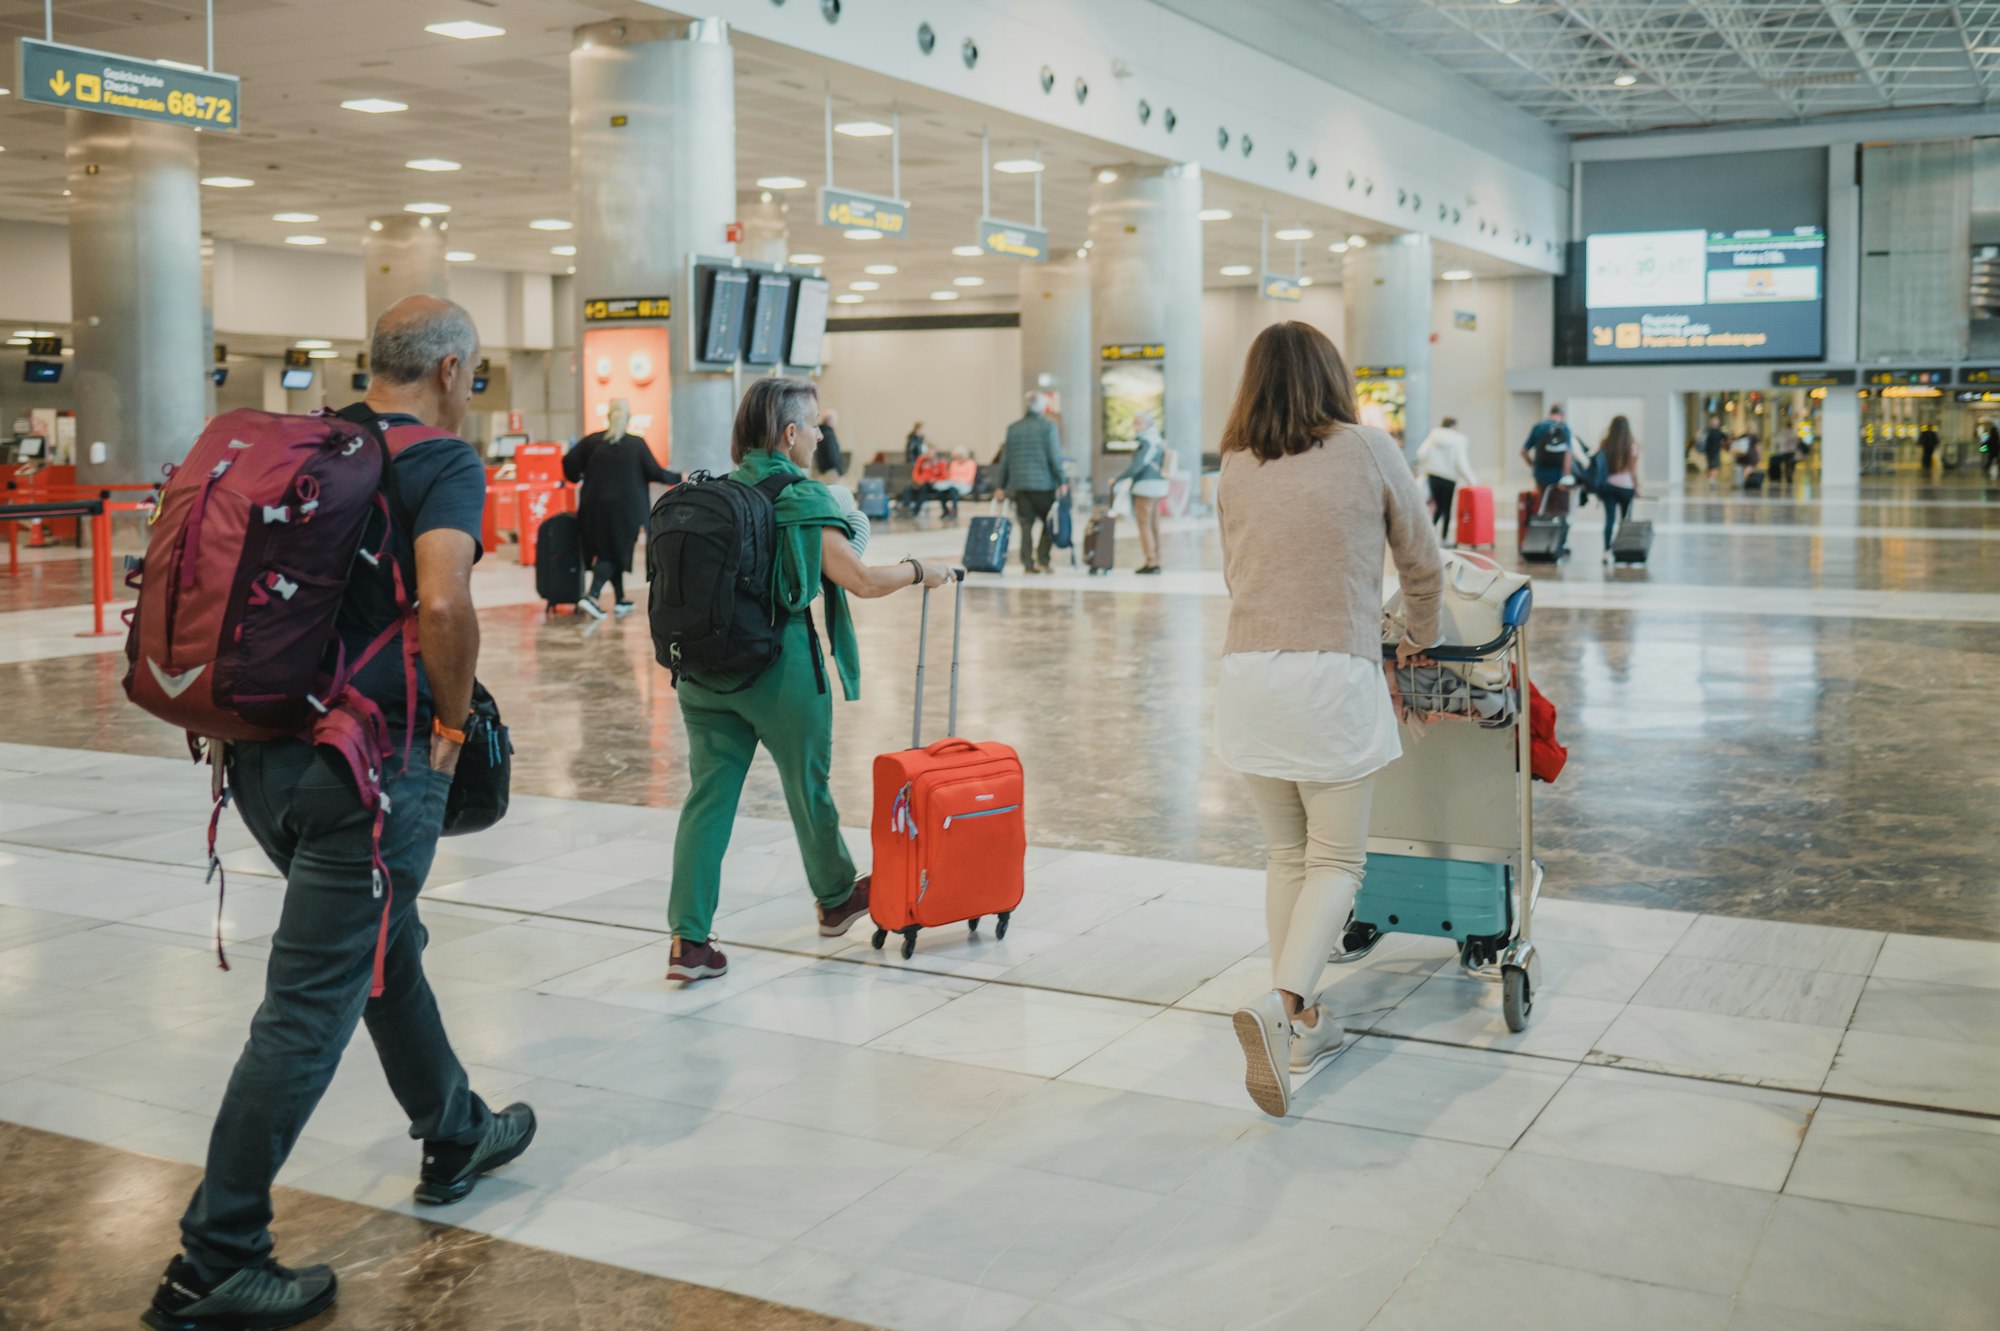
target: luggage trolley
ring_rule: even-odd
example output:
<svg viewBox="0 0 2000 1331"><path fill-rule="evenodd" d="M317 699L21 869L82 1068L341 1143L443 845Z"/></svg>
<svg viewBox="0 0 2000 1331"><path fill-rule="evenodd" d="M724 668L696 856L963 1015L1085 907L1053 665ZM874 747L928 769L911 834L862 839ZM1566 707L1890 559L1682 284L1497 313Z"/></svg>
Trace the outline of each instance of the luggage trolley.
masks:
<svg viewBox="0 0 2000 1331"><path fill-rule="evenodd" d="M1524 585L1506 603L1500 637L1479 646L1438 646L1428 654L1440 663L1486 661L1511 667L1511 698L1502 718L1483 721L1448 716L1407 745L1404 757L1378 774L1372 804L1366 875L1334 964L1358 961L1389 931L1450 938L1458 945L1460 966L1467 974L1502 983L1504 1017L1511 1031L1524 1030L1540 980L1540 964L1531 936L1532 913L1542 885L1542 866L1534 859L1529 719L1527 627L1532 608L1532 588ZM1442 697L1421 699L1441 711ZM1384 645L1385 658L1394 658L1394 645Z"/></svg>

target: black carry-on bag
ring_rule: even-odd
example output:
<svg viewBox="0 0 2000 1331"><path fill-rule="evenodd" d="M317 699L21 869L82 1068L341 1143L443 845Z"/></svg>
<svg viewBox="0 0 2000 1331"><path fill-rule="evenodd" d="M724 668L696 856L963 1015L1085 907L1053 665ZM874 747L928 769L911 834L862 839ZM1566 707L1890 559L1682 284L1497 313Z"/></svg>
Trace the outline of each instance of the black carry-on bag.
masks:
<svg viewBox="0 0 2000 1331"><path fill-rule="evenodd" d="M969 522L963 562L968 572L999 573L1004 571L1013 525L1012 520L997 513L975 517Z"/></svg>
<svg viewBox="0 0 2000 1331"><path fill-rule="evenodd" d="M583 599L584 585L578 518L572 513L558 513L545 520L537 531L535 564L537 593L551 612L558 606L574 605Z"/></svg>
<svg viewBox="0 0 2000 1331"><path fill-rule="evenodd" d="M1090 575L1109 574L1115 565L1116 518L1106 511L1098 511L1087 524L1084 540L1086 564Z"/></svg>
<svg viewBox="0 0 2000 1331"><path fill-rule="evenodd" d="M1569 520L1567 516L1551 514L1551 507L1557 507L1566 515L1568 507L1568 494L1559 486L1549 486L1544 492L1537 515L1531 518L1521 542L1522 559L1532 562L1558 562L1568 555ZM1562 499L1552 502L1557 492L1562 492Z"/></svg>

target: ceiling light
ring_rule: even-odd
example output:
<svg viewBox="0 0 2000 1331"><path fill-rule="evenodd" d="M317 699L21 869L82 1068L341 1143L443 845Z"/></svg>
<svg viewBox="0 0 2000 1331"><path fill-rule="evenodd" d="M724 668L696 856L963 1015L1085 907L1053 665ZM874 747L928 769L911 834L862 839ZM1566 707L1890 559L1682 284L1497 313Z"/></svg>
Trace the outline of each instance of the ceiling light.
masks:
<svg viewBox="0 0 2000 1331"><path fill-rule="evenodd" d="M1330 253L1339 254L1347 252L1350 247L1346 241L1335 241L1329 244L1328 249Z"/></svg>
<svg viewBox="0 0 2000 1331"><path fill-rule="evenodd" d="M1347 239L1347 244L1352 248L1365 248L1368 243L1367 238L1358 234L1352 234Z"/></svg>
<svg viewBox="0 0 2000 1331"><path fill-rule="evenodd" d="M1302 241L1312 239L1314 234L1311 229L1303 227L1291 227L1277 230L1273 234L1275 239L1283 241Z"/></svg>
<svg viewBox="0 0 2000 1331"><path fill-rule="evenodd" d="M960 298L960 293L952 290L940 290L930 293L930 299L934 301L954 301Z"/></svg>
<svg viewBox="0 0 2000 1331"><path fill-rule="evenodd" d="M450 205L439 202L416 202L404 205L403 211L410 213L426 215L432 215L449 213L451 209Z"/></svg>
<svg viewBox="0 0 2000 1331"><path fill-rule="evenodd" d="M1296 279L1297 283L1300 287L1308 287L1313 285L1314 279L1309 276L1301 276Z"/></svg>
<svg viewBox="0 0 2000 1331"><path fill-rule="evenodd" d="M573 229L573 224L570 220L550 218L534 219L529 224L530 228L541 231L565 231Z"/></svg>
<svg viewBox="0 0 2000 1331"><path fill-rule="evenodd" d="M252 179L230 176L213 176L201 178L201 185L219 188L244 188L251 187L254 183Z"/></svg>
<svg viewBox="0 0 2000 1331"><path fill-rule="evenodd" d="M17 329L12 336L16 339L28 339L50 337L57 335L51 330L30 328L32 329Z"/></svg>
<svg viewBox="0 0 2000 1331"><path fill-rule="evenodd" d="M800 178L788 176L769 176L756 179L756 183L760 188L770 190L788 190L804 188L808 182Z"/></svg>
<svg viewBox="0 0 2000 1331"><path fill-rule="evenodd" d="M898 270L897 266L893 264L880 263L867 265L864 270L868 274L881 276L897 274Z"/></svg>
<svg viewBox="0 0 2000 1331"><path fill-rule="evenodd" d="M1238 277L1251 275L1252 269L1249 265L1236 264L1220 267L1219 274L1226 277Z"/></svg>
<svg viewBox="0 0 2000 1331"><path fill-rule="evenodd" d="M844 231L845 238L852 240L871 241L883 238L883 233L879 230L868 228L855 228Z"/></svg>
<svg viewBox="0 0 2000 1331"><path fill-rule="evenodd" d="M331 341L320 339L299 339L293 344L295 348L308 350L325 349L332 347Z"/></svg>
<svg viewBox="0 0 2000 1331"><path fill-rule="evenodd" d="M330 349L319 349L308 352L308 359L317 360L329 360L339 358L340 352Z"/></svg>
<svg viewBox="0 0 2000 1331"><path fill-rule="evenodd" d="M881 283L871 280L857 280L849 283L850 290L864 292L870 292L880 290Z"/></svg>
<svg viewBox="0 0 2000 1331"><path fill-rule="evenodd" d="M474 261L477 257L476 253L468 251L456 250L446 252L445 258L447 262L461 263Z"/></svg>
<svg viewBox="0 0 2000 1331"><path fill-rule="evenodd" d="M788 262L802 266L816 266L824 263L824 256L816 253L804 252L788 254Z"/></svg>
<svg viewBox="0 0 2000 1331"><path fill-rule="evenodd" d="M1080 247L1075 253L1075 257L1080 260L1087 258L1088 250Z"/></svg>
<svg viewBox="0 0 2000 1331"><path fill-rule="evenodd" d="M319 221L319 215L305 212L282 212L273 215L272 220L281 223L301 224Z"/></svg>
<svg viewBox="0 0 2000 1331"><path fill-rule="evenodd" d="M572 265L567 267L565 271L566 275L573 275L577 272L576 266Z"/></svg>
<svg viewBox="0 0 2000 1331"><path fill-rule="evenodd" d="M426 25L425 31L437 35L463 40L470 40L500 36L506 34L504 28L469 20L457 20Z"/></svg>
<svg viewBox="0 0 2000 1331"><path fill-rule="evenodd" d="M951 253L958 257L978 257L984 254L982 247L977 245L961 245L953 247Z"/></svg>
<svg viewBox="0 0 2000 1331"><path fill-rule="evenodd" d="M891 126L871 121L851 121L839 123L834 126L835 132L852 137L862 138L885 137L895 133Z"/></svg>
<svg viewBox="0 0 2000 1331"><path fill-rule="evenodd" d="M1114 169L1107 168L1099 170L1096 174L1096 180L1100 183L1114 183L1119 179L1118 174Z"/></svg>
<svg viewBox="0 0 2000 1331"><path fill-rule="evenodd" d="M953 278L954 286L963 287L976 287L983 286L985 279L982 277L969 275Z"/></svg>
<svg viewBox="0 0 2000 1331"><path fill-rule="evenodd" d="M1453 282L1468 280L1475 276L1470 269L1451 269L1443 271L1439 275L1442 280Z"/></svg>
<svg viewBox="0 0 2000 1331"><path fill-rule="evenodd" d="M20 337L13 337L6 340L6 345L11 346L25 346L30 345L31 339Z"/></svg>
<svg viewBox="0 0 2000 1331"><path fill-rule="evenodd" d="M422 158L406 161L405 166L409 169L430 172L450 172L460 170L462 165L455 161L439 158Z"/></svg>
<svg viewBox="0 0 2000 1331"><path fill-rule="evenodd" d="M846 304L858 304L863 302L864 297L857 294L845 293L834 297L835 303Z"/></svg>
<svg viewBox="0 0 2000 1331"><path fill-rule="evenodd" d="M1198 219L1202 221L1218 221L1229 220L1234 216L1230 209L1223 208L1210 208L1199 210Z"/></svg>
<svg viewBox="0 0 2000 1331"><path fill-rule="evenodd" d="M327 238L323 236L307 234L289 236L285 238L285 243L298 246L319 246L327 243Z"/></svg>
<svg viewBox="0 0 2000 1331"><path fill-rule="evenodd" d="M0 87L0 96L5 96L10 94L11 90L5 87Z"/></svg>
<svg viewBox="0 0 2000 1331"><path fill-rule="evenodd" d="M1637 77L1629 73L1619 75L1613 80L1614 86L1621 87L1630 87L1637 83Z"/></svg>
<svg viewBox="0 0 2000 1331"><path fill-rule="evenodd" d="M1010 174L1035 174L1045 170L1045 163L1032 159L1009 159L993 163L993 169L998 172Z"/></svg>
<svg viewBox="0 0 2000 1331"><path fill-rule="evenodd" d="M406 103L384 98L369 97L346 100L340 103L341 108L371 114L381 114L405 111L409 108Z"/></svg>
<svg viewBox="0 0 2000 1331"><path fill-rule="evenodd" d="M370 231L380 233L384 228L381 219L371 219L368 225Z"/></svg>
<svg viewBox="0 0 2000 1331"><path fill-rule="evenodd" d="M577 247L572 244L565 244L551 247L550 254L561 257L573 257L577 252Z"/></svg>

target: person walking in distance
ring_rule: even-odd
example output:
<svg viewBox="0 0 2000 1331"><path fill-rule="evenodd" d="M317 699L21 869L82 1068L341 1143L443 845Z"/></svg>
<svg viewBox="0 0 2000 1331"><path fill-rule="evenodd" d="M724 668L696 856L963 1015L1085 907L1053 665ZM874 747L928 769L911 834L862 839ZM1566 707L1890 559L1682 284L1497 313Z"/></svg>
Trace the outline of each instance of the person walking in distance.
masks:
<svg viewBox="0 0 2000 1331"><path fill-rule="evenodd" d="M1549 406L1546 417L1532 428L1521 454L1531 468L1537 491L1543 493L1561 482L1572 468L1571 436L1560 404Z"/></svg>
<svg viewBox="0 0 2000 1331"><path fill-rule="evenodd" d="M1142 562L1137 574L1156 575L1162 573L1159 525L1160 503L1171 490L1162 468L1165 456L1165 446L1152 412L1141 412L1135 419L1136 437L1135 450L1125 471L1113 479L1112 486L1129 485L1134 519L1141 543Z"/></svg>
<svg viewBox="0 0 2000 1331"><path fill-rule="evenodd" d="M1628 516L1638 492L1638 447L1626 416L1618 415L1612 420L1599 448L1603 461L1604 481L1596 493L1604 509L1604 547L1603 560L1607 565L1613 562L1612 545L1618 529Z"/></svg>
<svg viewBox="0 0 2000 1331"><path fill-rule="evenodd" d="M924 422L916 421L906 438L905 449L905 463L913 465L928 448L924 428Z"/></svg>
<svg viewBox="0 0 2000 1331"><path fill-rule="evenodd" d="M606 616L598 600L607 584L613 589L615 614L622 619L635 608L625 593L624 578L630 573L634 547L644 528L650 505L649 484L675 485L681 478L660 466L645 438L627 433L630 409L625 399L614 399L609 406L606 429L583 437L562 459L565 478L580 485L578 500L578 530L584 566L592 572L592 584L577 609L600 621Z"/></svg>
<svg viewBox="0 0 2000 1331"><path fill-rule="evenodd" d="M1934 421L1927 421L1918 436L1918 444L1921 451L1921 471L1927 477L1933 472L1941 438Z"/></svg>
<svg viewBox="0 0 2000 1331"><path fill-rule="evenodd" d="M1426 478L1433 506L1433 517L1441 543L1447 538L1457 486L1479 484L1469 458L1469 440L1456 427L1456 418L1446 416L1425 438L1419 446L1415 460L1416 472Z"/></svg>
<svg viewBox="0 0 2000 1331"><path fill-rule="evenodd" d="M1724 452L1729 448L1729 437L1722 428L1721 416L1710 415L1699 444L1705 457L1708 481L1713 482L1719 477Z"/></svg>
<svg viewBox="0 0 2000 1331"><path fill-rule="evenodd" d="M478 555L486 477L477 452L455 436L414 441L394 454L393 503L410 521L391 524L391 554L376 567L357 561L340 610L337 633L349 661L398 620L394 570L413 570L421 655L412 672L417 733L405 750L406 663L394 639L349 684L390 718L395 751L384 765L380 860L387 868L389 912L373 891L375 820L335 752L295 739L228 745L228 780L247 827L286 880L283 913L271 941L263 999L223 1096L210 1140L204 1176L180 1222L183 1252L169 1263L143 1321L158 1331L286 1327L312 1318L334 1301L337 1280L330 1266L290 1269L272 1260L272 1183L327 1087L358 1023L364 1023L413 1137L422 1140L415 1200L437 1205L465 1198L482 1175L518 1157L535 1135L535 1115L524 1103L494 1113L474 1091L449 1042L421 960L427 937L416 902L433 859L470 708L480 636L471 596L470 571ZM465 309L440 297L411 296L391 307L375 324L369 353L372 381L366 400L340 414L380 429L419 425L457 432L466 414L480 342ZM370 997L380 936L382 994Z"/></svg>
<svg viewBox="0 0 2000 1331"><path fill-rule="evenodd" d="M1008 427L994 483L996 502L1012 494L1021 531L1021 557L1024 573L1049 573L1053 542L1050 514L1066 473L1058 428L1046 415L1046 396L1038 391L1028 393L1024 415Z"/></svg>
<svg viewBox="0 0 2000 1331"><path fill-rule="evenodd" d="M1309 324L1290 322L1267 328L1254 339L1223 435L1218 507L1230 613L1214 713L1214 741L1220 760L1243 775L1267 840L1266 906L1273 989L1233 1014L1251 1100L1274 1117L1288 1113L1293 1075L1308 1075L1338 1051L1344 1039L1335 1014L1317 1000L1320 976L1347 920L1364 873L1373 775L1400 755L1392 666L1424 662L1439 636L1443 560L1426 516L1424 496L1394 439L1385 431L1360 426L1349 372L1330 340ZM1381 657L1382 574L1386 553L1400 573L1408 635L1387 669Z"/></svg>

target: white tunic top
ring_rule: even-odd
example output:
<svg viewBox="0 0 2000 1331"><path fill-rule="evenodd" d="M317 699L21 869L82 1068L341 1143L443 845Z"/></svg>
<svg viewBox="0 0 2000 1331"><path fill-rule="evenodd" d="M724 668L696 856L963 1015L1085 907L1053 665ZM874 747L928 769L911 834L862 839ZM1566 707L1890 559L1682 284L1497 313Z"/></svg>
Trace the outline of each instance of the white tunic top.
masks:
<svg viewBox="0 0 2000 1331"><path fill-rule="evenodd" d="M1239 772L1301 782L1347 782L1368 776L1401 756L1398 726L1381 665L1343 652L1265 651L1225 654L1215 709L1215 750L1224 764Z"/></svg>

